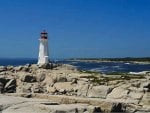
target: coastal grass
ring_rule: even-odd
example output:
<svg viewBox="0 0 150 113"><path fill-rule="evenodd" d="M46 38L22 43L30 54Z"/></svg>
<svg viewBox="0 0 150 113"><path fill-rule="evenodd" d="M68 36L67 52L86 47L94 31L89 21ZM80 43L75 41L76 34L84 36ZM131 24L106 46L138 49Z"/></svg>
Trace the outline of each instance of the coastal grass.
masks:
<svg viewBox="0 0 150 113"><path fill-rule="evenodd" d="M108 74L103 76L103 74L102 76L99 72L87 71L81 71L79 72L85 73L92 74L88 76L83 76L80 78L86 78L91 82L99 85L103 85L109 82L110 81L124 80L139 79L144 79L145 77L145 75L133 75L126 73L121 73L117 72L111 73Z"/></svg>
<svg viewBox="0 0 150 113"><path fill-rule="evenodd" d="M109 72L107 73L105 74L107 75L128 75L128 72Z"/></svg>
<svg viewBox="0 0 150 113"><path fill-rule="evenodd" d="M80 70L80 73L84 73L91 74L102 74L100 72L87 70Z"/></svg>
<svg viewBox="0 0 150 113"><path fill-rule="evenodd" d="M99 78L97 77L93 77L93 79L91 79L92 84L93 83L96 83L100 85L107 83L111 81L119 81L122 80L120 81L125 80L140 79L142 79L146 78L142 75L138 76L140 75L136 76L132 75L134 76L123 75L125 76L115 77L103 77ZM92 77L91 76L91 78L92 78Z"/></svg>

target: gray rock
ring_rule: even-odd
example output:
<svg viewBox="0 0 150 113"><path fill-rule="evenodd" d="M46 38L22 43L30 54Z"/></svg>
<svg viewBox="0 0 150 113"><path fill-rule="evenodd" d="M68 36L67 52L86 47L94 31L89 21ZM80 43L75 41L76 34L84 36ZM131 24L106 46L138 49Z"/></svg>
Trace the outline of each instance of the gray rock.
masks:
<svg viewBox="0 0 150 113"><path fill-rule="evenodd" d="M30 68L26 66L22 67L22 70L20 71L29 72Z"/></svg>
<svg viewBox="0 0 150 113"><path fill-rule="evenodd" d="M107 94L111 92L112 90L113 89L109 86L105 86L101 85L102 86L93 86L90 90L89 88L88 92L87 96L89 97L98 98L106 98Z"/></svg>
<svg viewBox="0 0 150 113"><path fill-rule="evenodd" d="M89 86L90 85L86 84L84 85L78 85L77 88L77 95L80 96L86 97L88 92Z"/></svg>
<svg viewBox="0 0 150 113"><path fill-rule="evenodd" d="M38 70L39 68L37 64L32 64L30 67L30 69L34 70Z"/></svg>
<svg viewBox="0 0 150 113"><path fill-rule="evenodd" d="M15 69L13 70L17 71L21 71L23 67L24 66L18 66L13 68Z"/></svg>
<svg viewBox="0 0 150 113"><path fill-rule="evenodd" d="M24 83L20 84L16 89L16 92L19 93L31 93L32 92L32 88L33 84L29 83Z"/></svg>
<svg viewBox="0 0 150 113"><path fill-rule="evenodd" d="M119 99L123 99L126 98L129 92L129 90L123 88L117 87L119 88L114 88L111 93L110 92L107 96L107 98Z"/></svg>
<svg viewBox="0 0 150 113"><path fill-rule="evenodd" d="M3 66L0 66L0 72L7 71L7 67Z"/></svg>
<svg viewBox="0 0 150 113"><path fill-rule="evenodd" d="M146 92L143 97L140 103L141 105L145 106L149 106L149 110L150 108L150 92Z"/></svg>
<svg viewBox="0 0 150 113"><path fill-rule="evenodd" d="M131 87L127 89L131 90L129 91L131 92L144 93L144 89L143 88Z"/></svg>
<svg viewBox="0 0 150 113"><path fill-rule="evenodd" d="M131 83L131 86L139 88L141 84L141 82L137 81L133 83Z"/></svg>
<svg viewBox="0 0 150 113"><path fill-rule="evenodd" d="M66 90L64 89L60 89L59 92L59 94L66 94Z"/></svg>
<svg viewBox="0 0 150 113"><path fill-rule="evenodd" d="M42 93L46 92L46 88L44 91L44 87L41 87L40 84L36 83L35 85L34 83L31 89L32 93Z"/></svg>
<svg viewBox="0 0 150 113"><path fill-rule="evenodd" d="M136 100L141 100L144 94L145 93L139 92L130 92L128 95L129 98Z"/></svg>
<svg viewBox="0 0 150 113"><path fill-rule="evenodd" d="M48 93L52 94L56 93L57 90L53 87L47 86L47 90L46 88L47 92Z"/></svg>
<svg viewBox="0 0 150 113"><path fill-rule="evenodd" d="M140 110L137 111L133 113L150 113L150 111Z"/></svg>
<svg viewBox="0 0 150 113"><path fill-rule="evenodd" d="M65 91L70 92L74 91L74 87L76 87L76 85L71 83L72 82L58 82L54 84L55 89L60 92L64 92Z"/></svg>
<svg viewBox="0 0 150 113"><path fill-rule="evenodd" d="M83 85L88 84L88 81L78 80L77 83L79 85Z"/></svg>
<svg viewBox="0 0 150 113"><path fill-rule="evenodd" d="M50 101L43 99L35 99L29 98L31 99L19 97L7 96L2 96L1 94L0 99L0 108L2 112L3 113L99 113L101 112L101 108L99 107L86 104L59 104L55 102Z"/></svg>
<svg viewBox="0 0 150 113"><path fill-rule="evenodd" d="M54 79L50 76L46 76L45 80L41 82L43 82L43 84L51 86L53 86L56 81L55 79Z"/></svg>
<svg viewBox="0 0 150 113"><path fill-rule="evenodd" d="M7 66L7 70L9 71L13 71L14 69L14 67L12 66Z"/></svg>
<svg viewBox="0 0 150 113"><path fill-rule="evenodd" d="M57 82L67 82L67 80L66 76L60 76L62 75L58 76L57 77Z"/></svg>
<svg viewBox="0 0 150 113"><path fill-rule="evenodd" d="M46 77L45 73L38 73L40 74L36 75L36 81L39 82L40 82L44 81Z"/></svg>

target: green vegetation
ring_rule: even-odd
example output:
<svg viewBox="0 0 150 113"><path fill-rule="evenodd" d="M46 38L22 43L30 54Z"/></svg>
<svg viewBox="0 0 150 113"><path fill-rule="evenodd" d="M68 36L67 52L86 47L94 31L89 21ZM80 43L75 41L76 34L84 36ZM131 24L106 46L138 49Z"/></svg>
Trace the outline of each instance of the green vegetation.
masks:
<svg viewBox="0 0 150 113"><path fill-rule="evenodd" d="M116 75L112 76L107 75L109 76L102 76L92 75L90 76L83 76L80 78L86 78L90 80L88 81L92 81L90 82L95 83L101 85L108 83L110 81L121 80L125 80L138 79L142 79L146 77L143 75L118 75L114 76Z"/></svg>
<svg viewBox="0 0 150 113"><path fill-rule="evenodd" d="M81 76L81 78L86 78L91 82L95 84L102 85L106 84L111 81L113 81L120 80L118 81L122 80L120 81L124 80L139 79L144 79L145 77L145 75L132 75L126 72L112 72L108 73L104 76L103 77L102 73L94 71L90 71L80 70L80 73L86 73L91 75L89 76Z"/></svg>
<svg viewBox="0 0 150 113"><path fill-rule="evenodd" d="M81 73L85 73L92 74L102 74L99 72L93 71L85 70L87 71L83 70L80 70Z"/></svg>
<svg viewBox="0 0 150 113"><path fill-rule="evenodd" d="M110 73L106 73L106 75L129 75L128 72L108 72Z"/></svg>
<svg viewBox="0 0 150 113"><path fill-rule="evenodd" d="M107 75L131 75L127 72L109 72L107 73L105 74ZM80 70L80 73L95 74L103 74L100 72L94 71L84 70Z"/></svg>

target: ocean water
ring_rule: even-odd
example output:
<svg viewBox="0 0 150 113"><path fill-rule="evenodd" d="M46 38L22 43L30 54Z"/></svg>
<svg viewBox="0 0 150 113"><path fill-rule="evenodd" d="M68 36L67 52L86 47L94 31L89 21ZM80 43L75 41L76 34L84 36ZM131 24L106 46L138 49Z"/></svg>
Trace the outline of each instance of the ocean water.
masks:
<svg viewBox="0 0 150 113"><path fill-rule="evenodd" d="M8 66L9 65L16 66L28 64L33 64L37 63L37 59L29 58L11 58L13 59L7 58L0 58L0 66Z"/></svg>
<svg viewBox="0 0 150 113"><path fill-rule="evenodd" d="M146 71L150 71L150 64L139 64L131 63L115 62L102 62L98 63L92 62L84 62L78 61L74 62L70 61L63 61L63 63L65 63L73 65L82 70L87 70L100 72L104 73L119 72L139 72Z"/></svg>
<svg viewBox="0 0 150 113"><path fill-rule="evenodd" d="M95 71L104 73L117 72L137 72L146 71L150 71L150 64L138 64L130 63L114 62L102 62L98 63L90 62L72 61L58 60L54 62L58 63L62 63L69 64L76 66L78 69L85 70ZM15 66L29 64L35 64L37 63L37 59L23 58L25 59L8 59L2 58L4 59L0 59L0 65L3 66L11 65Z"/></svg>

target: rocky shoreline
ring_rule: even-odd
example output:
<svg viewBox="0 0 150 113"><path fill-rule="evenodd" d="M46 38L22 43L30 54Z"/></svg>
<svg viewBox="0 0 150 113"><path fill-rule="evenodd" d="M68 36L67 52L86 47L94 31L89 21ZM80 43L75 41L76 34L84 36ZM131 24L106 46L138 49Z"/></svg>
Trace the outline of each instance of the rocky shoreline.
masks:
<svg viewBox="0 0 150 113"><path fill-rule="evenodd" d="M0 66L0 113L102 113L122 112L133 113L146 113L150 112L150 73L148 72L144 74L140 75L107 75L103 75L99 73L94 73L82 72L78 70L74 67L70 65L64 65L66 64L58 65L54 64L49 65L45 65L39 66L35 64L29 65L13 67L14 66Z"/></svg>
<svg viewBox="0 0 150 113"><path fill-rule="evenodd" d="M121 61L122 60L118 61L113 60L115 61L105 60L88 60L84 59L86 60L74 59L76 60L72 59L74 60L68 60L66 61L70 61L74 62L72 61L77 62L81 62L94 63L99 63L106 62L104 63L109 62L116 63L120 62L121 63L125 63L138 64L150 64L150 61L124 61L123 60Z"/></svg>

